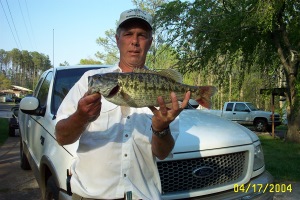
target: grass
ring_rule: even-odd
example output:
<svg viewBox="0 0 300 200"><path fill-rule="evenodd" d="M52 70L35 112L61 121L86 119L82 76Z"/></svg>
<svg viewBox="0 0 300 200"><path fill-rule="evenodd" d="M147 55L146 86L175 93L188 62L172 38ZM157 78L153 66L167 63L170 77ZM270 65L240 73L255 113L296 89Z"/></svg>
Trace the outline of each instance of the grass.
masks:
<svg viewBox="0 0 300 200"><path fill-rule="evenodd" d="M289 142L283 140L278 138L274 138L269 135L259 135L262 145L265 158L266 169L274 176L276 182L287 181L300 181L300 172L299 168L300 164L300 144Z"/></svg>
<svg viewBox="0 0 300 200"><path fill-rule="evenodd" d="M4 143L8 137L8 119L4 118L0 118L0 147L3 143L4 145Z"/></svg>

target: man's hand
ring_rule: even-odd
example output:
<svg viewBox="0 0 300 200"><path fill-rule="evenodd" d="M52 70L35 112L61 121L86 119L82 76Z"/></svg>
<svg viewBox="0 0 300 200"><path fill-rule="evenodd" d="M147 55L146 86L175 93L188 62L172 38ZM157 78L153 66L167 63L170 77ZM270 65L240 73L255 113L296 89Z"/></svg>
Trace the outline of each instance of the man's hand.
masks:
<svg viewBox="0 0 300 200"><path fill-rule="evenodd" d="M90 94L86 93L85 93L83 97L79 100L77 108L77 112L76 110L75 114L84 121L89 122L91 122L95 120L99 117L101 109L101 94L97 93Z"/></svg>
<svg viewBox="0 0 300 200"><path fill-rule="evenodd" d="M171 108L167 108L167 107L162 97L158 97L159 109L159 110L152 106L148 108L150 108L154 115L152 118L152 128L153 130L158 132L162 131L168 127L170 123L174 120L187 105L190 98L190 92L187 92L183 101L181 105L179 103L174 92L173 92L169 95L171 95L172 104ZM174 146L175 143L172 135L168 134L162 137L158 137L157 135L153 134L152 137L152 143L151 141L153 155L154 154L158 159L162 160L166 158L172 150Z"/></svg>
<svg viewBox="0 0 300 200"><path fill-rule="evenodd" d="M157 109L153 106L149 107L153 113L154 115L152 119L152 128L156 131L161 131L167 128L169 125L180 113L187 105L190 98L190 91L188 91L185 95L185 97L181 105L180 105L174 92L171 92L170 96L171 96L172 105L171 108L168 108L165 103L162 97L161 96L157 99L159 106L159 110Z"/></svg>
<svg viewBox="0 0 300 200"><path fill-rule="evenodd" d="M101 94L97 93L91 94L86 93L78 102L77 109L74 113L67 118L62 120L58 121L55 128L55 132L57 141L60 145L64 145L71 144L77 141L80 136L84 130L85 130L89 123L95 120L99 117L101 109Z"/></svg>

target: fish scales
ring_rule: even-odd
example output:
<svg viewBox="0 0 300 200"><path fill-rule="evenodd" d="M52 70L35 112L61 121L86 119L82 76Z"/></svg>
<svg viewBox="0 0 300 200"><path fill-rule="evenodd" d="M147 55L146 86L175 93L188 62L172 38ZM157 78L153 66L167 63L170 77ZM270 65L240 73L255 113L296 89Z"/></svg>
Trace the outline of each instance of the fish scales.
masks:
<svg viewBox="0 0 300 200"><path fill-rule="evenodd" d="M107 100L117 105L135 107L158 106L157 99L158 96L162 96L166 104L167 103L171 103L170 93L175 91L178 101L183 101L186 91L191 91L191 98L194 99L206 107L210 106L210 98L215 92L215 88L212 86L191 86L178 82L171 78L160 74L156 72L146 71L141 72L119 73L114 72L103 74L99 74L89 77L89 90L91 93L98 92L102 94Z"/></svg>
<svg viewBox="0 0 300 200"><path fill-rule="evenodd" d="M170 95L170 91L174 91L177 95L178 100L183 100L184 94L191 88L184 87L180 84L174 81L167 78L151 74L120 74L120 76L125 78L119 78L120 93L119 94L123 97L128 96L132 99L136 99L133 101L128 101L133 104L128 106L146 106L150 104L153 105L157 105L157 97L162 96L166 102L171 102Z"/></svg>

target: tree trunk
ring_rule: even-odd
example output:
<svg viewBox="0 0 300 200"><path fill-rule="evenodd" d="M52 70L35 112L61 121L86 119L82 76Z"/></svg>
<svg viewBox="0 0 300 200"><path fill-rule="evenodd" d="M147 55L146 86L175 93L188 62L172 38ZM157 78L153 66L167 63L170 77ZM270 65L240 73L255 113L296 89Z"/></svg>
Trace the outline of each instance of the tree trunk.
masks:
<svg viewBox="0 0 300 200"><path fill-rule="evenodd" d="M286 94L288 102L289 103L287 112L288 126L288 131L285 138L289 141L293 141L299 143L300 143L300 93L299 95L296 86L300 84L299 78L298 72L299 74L298 68L300 64L300 59L299 54L292 46L289 41L288 34L283 23L283 19L279 19L278 22L281 25L279 31L273 33L273 38L275 45L277 48L277 52L284 69L287 83L287 94Z"/></svg>

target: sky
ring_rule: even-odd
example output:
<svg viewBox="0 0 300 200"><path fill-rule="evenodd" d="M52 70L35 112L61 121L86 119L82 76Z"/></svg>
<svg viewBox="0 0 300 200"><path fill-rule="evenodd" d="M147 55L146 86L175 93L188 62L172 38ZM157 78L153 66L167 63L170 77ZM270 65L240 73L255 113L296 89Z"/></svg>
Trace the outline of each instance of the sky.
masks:
<svg viewBox="0 0 300 200"><path fill-rule="evenodd" d="M105 31L111 29L115 29L121 12L135 7L131 0L0 0L0 48L6 51L10 51L14 48L31 52L36 51L48 55L52 65L54 59L54 66L58 66L61 63L67 62L71 65L79 64L81 59L96 59L95 52L104 50L96 43L96 38L105 37Z"/></svg>

